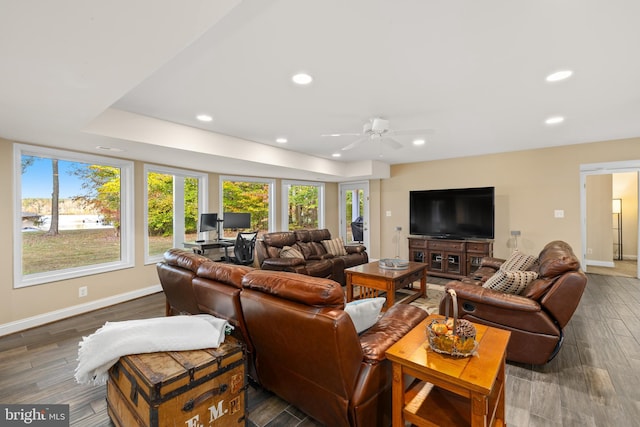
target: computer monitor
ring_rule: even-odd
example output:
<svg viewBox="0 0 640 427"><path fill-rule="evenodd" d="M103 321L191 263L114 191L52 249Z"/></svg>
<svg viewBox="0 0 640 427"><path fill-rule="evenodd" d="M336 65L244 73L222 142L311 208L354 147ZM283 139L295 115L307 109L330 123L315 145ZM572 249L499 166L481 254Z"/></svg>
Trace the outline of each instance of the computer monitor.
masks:
<svg viewBox="0 0 640 427"><path fill-rule="evenodd" d="M250 222L251 218L251 214L249 213L225 212L223 219L223 228L228 229L247 229L251 227L251 223Z"/></svg>
<svg viewBox="0 0 640 427"><path fill-rule="evenodd" d="M218 224L218 220L217 213L202 213L200 217L200 225L199 232L212 231L217 231Z"/></svg>

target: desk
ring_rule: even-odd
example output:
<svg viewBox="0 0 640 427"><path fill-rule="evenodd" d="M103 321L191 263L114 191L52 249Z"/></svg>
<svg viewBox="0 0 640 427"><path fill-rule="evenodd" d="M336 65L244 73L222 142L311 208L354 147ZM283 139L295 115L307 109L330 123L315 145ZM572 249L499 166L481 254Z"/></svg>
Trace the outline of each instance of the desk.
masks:
<svg viewBox="0 0 640 427"><path fill-rule="evenodd" d="M229 260L228 249L229 247L233 247L235 244L235 240L221 239L219 240L207 240L200 242L183 242L183 246L186 248L192 248L195 253L200 254L204 254L205 251L209 249L215 249L224 248L225 256L225 260Z"/></svg>
<svg viewBox="0 0 640 427"><path fill-rule="evenodd" d="M464 358L449 356L435 352L429 348L426 332L426 327L433 319L443 317L438 315L431 315L387 350L386 355L391 362L393 371L392 396L393 427L403 427L406 421L418 426L452 425L483 426L505 426L505 369L506 349L511 332L474 323L476 328L478 345L478 355ZM409 388L405 387L405 374L418 379Z"/></svg>

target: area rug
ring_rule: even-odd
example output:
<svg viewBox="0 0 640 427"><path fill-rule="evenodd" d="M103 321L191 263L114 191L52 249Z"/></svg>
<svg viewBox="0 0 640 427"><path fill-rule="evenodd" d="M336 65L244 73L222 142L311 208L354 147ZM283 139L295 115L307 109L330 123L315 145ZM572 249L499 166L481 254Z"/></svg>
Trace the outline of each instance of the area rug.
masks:
<svg viewBox="0 0 640 427"><path fill-rule="evenodd" d="M421 297L411 302L410 304L421 308L431 314L439 312L439 304L441 299L444 294L444 285L428 283L427 286L427 298L423 298ZM417 288L419 290L419 282L415 282L413 289L400 289L395 292L395 301L397 303L411 294L415 293ZM354 289L354 296L358 296L358 291ZM386 293L382 292L378 296L384 297Z"/></svg>
<svg viewBox="0 0 640 427"><path fill-rule="evenodd" d="M444 285L432 284L427 284L427 298L423 298L421 297L411 302L410 304L421 308L430 314L438 312L440 300L444 294ZM416 288L411 289L401 289L396 291L395 296L395 301L400 301L409 295L414 293Z"/></svg>
<svg viewBox="0 0 640 427"><path fill-rule="evenodd" d="M440 301L444 293L444 285L432 284L427 284L427 298L419 298L411 302L410 304L421 308L429 313L429 314L438 313ZM398 292L408 292L404 289Z"/></svg>

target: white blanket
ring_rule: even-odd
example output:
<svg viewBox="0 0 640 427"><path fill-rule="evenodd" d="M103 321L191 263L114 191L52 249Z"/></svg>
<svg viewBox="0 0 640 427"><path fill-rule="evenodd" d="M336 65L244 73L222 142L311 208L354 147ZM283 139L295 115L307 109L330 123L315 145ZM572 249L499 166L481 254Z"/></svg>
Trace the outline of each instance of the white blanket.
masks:
<svg viewBox="0 0 640 427"><path fill-rule="evenodd" d="M207 315L197 315L189 316L185 315L107 323L90 336L84 337L79 344L78 357L78 365L75 372L75 378L78 383L85 384L105 384L108 378L108 371L123 355L167 351L178 351L208 348L218 348L225 338L225 332L234 328L226 320Z"/></svg>

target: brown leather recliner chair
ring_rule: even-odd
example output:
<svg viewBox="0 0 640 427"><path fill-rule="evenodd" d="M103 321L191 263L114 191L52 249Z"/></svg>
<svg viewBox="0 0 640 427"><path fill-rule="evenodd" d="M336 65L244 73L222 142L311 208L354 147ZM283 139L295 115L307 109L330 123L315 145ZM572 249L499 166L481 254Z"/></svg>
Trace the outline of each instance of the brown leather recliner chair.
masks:
<svg viewBox="0 0 640 427"><path fill-rule="evenodd" d="M518 295L505 293L483 287L482 284L497 271L503 261L495 258L484 259L480 268L473 276L462 281L452 281L445 286L445 290L454 289L457 296L459 318L486 325L512 331L507 350L507 360L538 365L549 362L559 351L563 341L563 329L567 324L578 306L587 282L587 277L580 269L580 263L569 245L562 241L552 241L539 254L538 261L530 270L537 271L539 277L532 282ZM446 304L451 303L451 299L442 299L440 306L440 314L446 313ZM453 312L450 305L449 313Z"/></svg>
<svg viewBox="0 0 640 427"><path fill-rule="evenodd" d="M401 303L391 307L374 326L359 335L344 308L344 294L340 285L335 281L281 272L256 270L244 275L241 302L247 328L255 353L255 364L261 385L324 424L331 426L389 426L391 419L391 366L384 352L428 315L423 309Z"/></svg>

